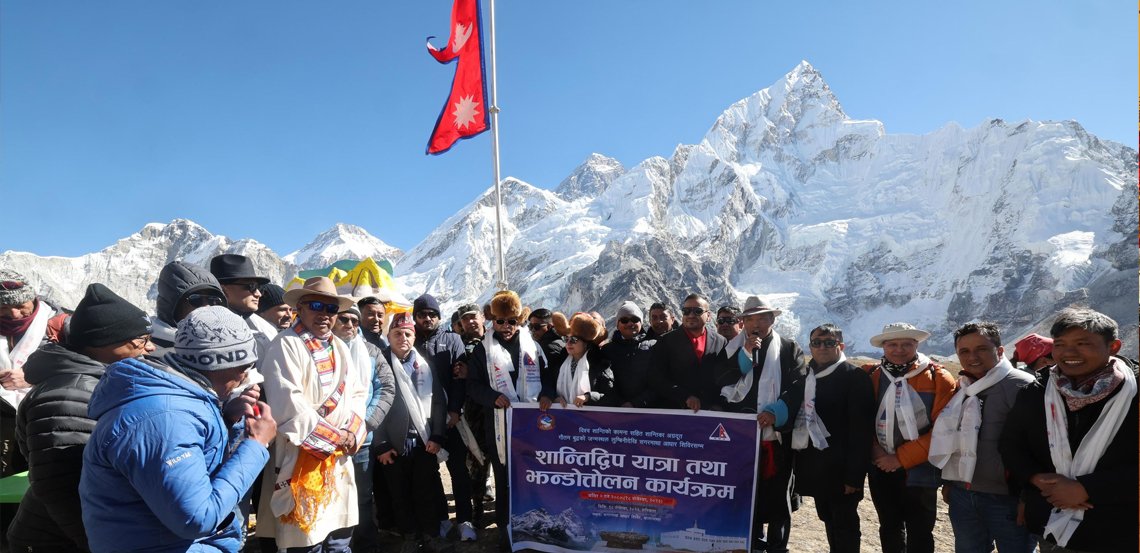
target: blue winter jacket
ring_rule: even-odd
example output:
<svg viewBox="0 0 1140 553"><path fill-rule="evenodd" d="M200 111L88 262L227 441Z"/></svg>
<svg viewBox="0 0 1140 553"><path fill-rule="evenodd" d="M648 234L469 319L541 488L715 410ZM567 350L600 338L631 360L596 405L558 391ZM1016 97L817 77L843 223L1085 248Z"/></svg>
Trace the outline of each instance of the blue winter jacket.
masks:
<svg viewBox="0 0 1140 553"><path fill-rule="evenodd" d="M268 460L267 448L252 440L233 441L230 437L245 429L241 426L226 430L217 398L200 377L193 379L193 372L171 367L171 358L124 359L109 366L93 392L89 405L89 416L98 421L85 451L80 488L83 520L92 552L130 551L134 552L239 551L244 541L241 516L237 512L238 502L250 488Z"/></svg>

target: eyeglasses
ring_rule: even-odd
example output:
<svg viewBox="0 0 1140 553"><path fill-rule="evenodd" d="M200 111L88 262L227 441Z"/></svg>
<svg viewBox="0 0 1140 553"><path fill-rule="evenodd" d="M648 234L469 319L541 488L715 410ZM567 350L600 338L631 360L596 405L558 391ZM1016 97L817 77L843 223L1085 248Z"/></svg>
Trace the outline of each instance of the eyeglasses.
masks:
<svg viewBox="0 0 1140 553"><path fill-rule="evenodd" d="M11 291L12 290L16 290L25 286L25 283L18 281L14 281L11 280L7 281L0 281L0 288Z"/></svg>
<svg viewBox="0 0 1140 553"><path fill-rule="evenodd" d="M440 314L437 312L429 310L424 310L416 313L415 317L436 318L436 319L440 318Z"/></svg>
<svg viewBox="0 0 1140 553"><path fill-rule="evenodd" d="M683 307L681 311L682 311L683 315L689 316L694 315L698 316L703 314L707 311L700 307Z"/></svg>
<svg viewBox="0 0 1140 553"><path fill-rule="evenodd" d="M619 324L636 324L641 322L640 318L634 317L623 317L618 319Z"/></svg>
<svg viewBox="0 0 1140 553"><path fill-rule="evenodd" d="M223 283L224 285L229 286L233 286L238 287L245 290L250 293L254 293L259 289L260 285L256 282L242 283L231 282L229 283Z"/></svg>
<svg viewBox="0 0 1140 553"><path fill-rule="evenodd" d="M537 331L548 327L549 325L546 323L530 323L527 327L531 330ZM499 323L502 324L501 320Z"/></svg>
<svg viewBox="0 0 1140 553"><path fill-rule="evenodd" d="M322 311L328 314L333 315L337 314L340 310L338 303L328 303L317 300L305 302L301 303L310 310L319 312Z"/></svg>
<svg viewBox="0 0 1140 553"><path fill-rule="evenodd" d="M205 306L219 306L225 303L224 299L212 294L203 294L193 293L185 296L185 300L191 307L198 308Z"/></svg>
<svg viewBox="0 0 1140 553"><path fill-rule="evenodd" d="M577 336L571 336L566 339L566 343L569 344L577 344L581 342L584 342L585 340Z"/></svg>
<svg viewBox="0 0 1140 553"><path fill-rule="evenodd" d="M718 325L730 325L735 324L739 321L734 317L721 317L716 320Z"/></svg>
<svg viewBox="0 0 1140 553"><path fill-rule="evenodd" d="M503 325L518 326L519 322L517 319L495 319L495 323L499 325Z"/></svg>
<svg viewBox="0 0 1140 553"><path fill-rule="evenodd" d="M831 339L822 340L816 339L809 342L810 347L815 348L819 348L823 347L827 348L831 348L835 347L841 343L837 340Z"/></svg>
<svg viewBox="0 0 1140 553"><path fill-rule="evenodd" d="M337 320L342 324L346 325L351 324L357 326L361 325L359 319L353 317L343 316L339 316Z"/></svg>
<svg viewBox="0 0 1140 553"><path fill-rule="evenodd" d="M135 338L130 341L131 346L136 349L141 349L145 348L147 344L151 342L151 335L147 334ZM142 343L137 343L140 339Z"/></svg>

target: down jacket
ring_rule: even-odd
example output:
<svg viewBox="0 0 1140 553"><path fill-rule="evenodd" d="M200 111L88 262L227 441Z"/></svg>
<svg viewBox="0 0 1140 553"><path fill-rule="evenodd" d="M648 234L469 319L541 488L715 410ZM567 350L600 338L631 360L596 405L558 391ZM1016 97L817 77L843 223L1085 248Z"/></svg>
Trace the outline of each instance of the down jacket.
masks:
<svg viewBox="0 0 1140 553"><path fill-rule="evenodd" d="M17 417L17 440L21 451L29 462L29 489L24 496L8 534L10 542L21 547L88 550L81 514L79 487L84 450L96 422L88 417L88 401L106 367L102 363L57 344L49 343L31 355L24 367L26 381L35 386L21 403Z"/></svg>
<svg viewBox="0 0 1140 553"><path fill-rule="evenodd" d="M98 421L85 453L80 488L84 521L92 551L172 552L239 551L243 543L242 518L236 508L270 458L266 448L254 440L241 440L230 454L226 452L234 437L245 430L240 422L227 432L217 396L194 370L180 370L171 356L163 358L127 359L111 364L90 398L89 415Z"/></svg>

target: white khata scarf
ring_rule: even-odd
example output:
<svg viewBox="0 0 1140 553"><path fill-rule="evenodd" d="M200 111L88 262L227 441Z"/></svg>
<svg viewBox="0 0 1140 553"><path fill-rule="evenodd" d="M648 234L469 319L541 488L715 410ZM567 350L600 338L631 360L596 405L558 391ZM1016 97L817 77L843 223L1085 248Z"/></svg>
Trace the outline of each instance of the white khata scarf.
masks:
<svg viewBox="0 0 1140 553"><path fill-rule="evenodd" d="M521 330L517 332L519 343L519 366L517 370L521 373L518 379L518 389L509 374L516 372L509 353L498 341L493 332L487 333L482 342L486 355L486 362L489 380L493 388L508 398L512 404L518 402L536 402L541 389L540 369L538 359L541 354L529 333ZM496 452L501 462L505 464L507 460L507 430L506 409L497 410L494 418L495 430Z"/></svg>
<svg viewBox="0 0 1140 553"><path fill-rule="evenodd" d="M55 311L45 302L37 300L39 307L30 325L21 338L10 351L5 337L0 337L0 369L5 371L22 368L31 354L38 349L45 336L49 319L55 315ZM30 390L30 386L22 389L12 390L0 388L0 399L17 408L22 400Z"/></svg>
<svg viewBox="0 0 1140 553"><path fill-rule="evenodd" d="M943 471L942 475L944 479L970 483L976 467L978 434L982 421L982 407L978 395L1009 375L1013 368L1010 362L1003 358L981 378L975 381L965 371L961 372L958 381L958 390L941 412L933 427L929 453L929 462Z"/></svg>
<svg viewBox="0 0 1140 553"><path fill-rule="evenodd" d="M407 407L411 423L419 436L422 443L426 444L431 436L429 426L433 395L433 375L430 365L421 357L416 349L412 348L410 352L414 375L409 375L403 362L398 358L394 352L389 352L389 361L398 384L398 389L401 400ZM436 456L438 462L445 462L448 457L447 451L441 447Z"/></svg>
<svg viewBox="0 0 1140 553"><path fill-rule="evenodd" d="M918 353L915 368L900 377L895 377L884 367L879 371L888 381L891 388L884 393L876 414L876 439L887 453L895 453L895 428L901 422L901 434L906 441L918 439L919 435L918 429L929 425L928 415L919 395L906 381L928 369L932 361L922 353Z"/></svg>
<svg viewBox="0 0 1140 553"><path fill-rule="evenodd" d="M1089 431L1082 439L1075 453L1071 452L1067 427L1066 404L1056 386L1057 368L1053 368L1046 385L1044 400L1046 427L1051 459L1058 473L1072 479L1091 473L1105 452L1109 444L1120 429L1137 389L1135 377L1125 362L1114 357L1110 361L1114 366L1114 371L1123 375L1122 387L1107 403ZM1059 546L1064 547L1083 519L1085 511L1074 509L1057 510L1053 509L1045 527L1044 536L1052 535Z"/></svg>
<svg viewBox="0 0 1140 553"><path fill-rule="evenodd" d="M762 367L761 375L757 384L757 407L756 412L760 413L764 407L778 400L782 381L782 369L780 361L780 352L781 346L780 335L773 329L770 333L771 341L766 352ZM753 370L741 377L736 384L723 387L720 394L730 403L737 403L743 400L752 387L755 371L755 366ZM779 435L772 426L762 428L761 437L762 441L768 441L779 440ZM744 340L739 338L746 335L742 333L732 340L735 344L734 351L740 351Z"/></svg>
<svg viewBox="0 0 1140 553"><path fill-rule="evenodd" d="M585 354L578 360L575 368L572 356L567 355L559 370L557 382L557 393L571 404L577 396L590 394L591 390L589 375L589 363Z"/></svg>
<svg viewBox="0 0 1140 553"><path fill-rule="evenodd" d="M826 438L831 436L823 422L816 414L816 393L817 381L830 375L842 364L847 360L842 350L838 360L817 374L809 369L806 377L803 403L797 415L793 431L791 447L796 450L806 449L810 440L818 450L825 450L829 445Z"/></svg>

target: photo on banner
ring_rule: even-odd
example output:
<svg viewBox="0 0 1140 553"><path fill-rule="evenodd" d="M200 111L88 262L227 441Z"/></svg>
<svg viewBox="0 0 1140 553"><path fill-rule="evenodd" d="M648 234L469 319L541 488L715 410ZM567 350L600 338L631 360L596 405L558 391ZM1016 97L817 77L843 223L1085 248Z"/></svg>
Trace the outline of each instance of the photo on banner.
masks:
<svg viewBox="0 0 1140 553"><path fill-rule="evenodd" d="M623 550L711 552L749 551L757 456L759 444L755 415L703 411L697 412L650 409L552 407L544 413L534 404L515 404L511 410L510 527L513 550L530 549L549 552Z"/></svg>

